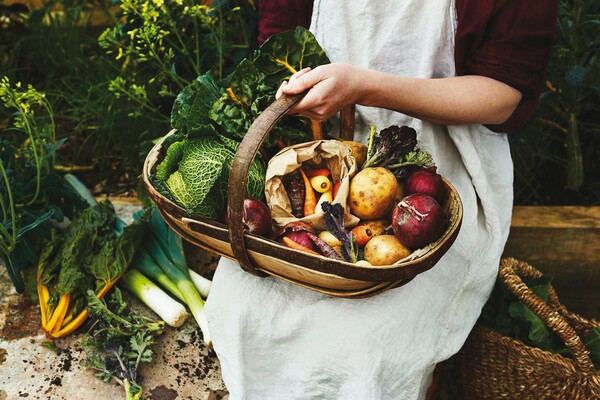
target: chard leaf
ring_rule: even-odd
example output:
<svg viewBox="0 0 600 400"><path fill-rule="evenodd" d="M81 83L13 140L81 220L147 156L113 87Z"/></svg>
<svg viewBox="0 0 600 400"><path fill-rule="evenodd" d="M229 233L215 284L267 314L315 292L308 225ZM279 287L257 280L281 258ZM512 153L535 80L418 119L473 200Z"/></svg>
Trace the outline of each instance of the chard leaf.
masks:
<svg viewBox="0 0 600 400"><path fill-rule="evenodd" d="M282 32L272 36L264 42L259 51L254 56L253 62L265 75L265 84L272 87L278 87L283 80L287 79L295 72L307 67L316 67L330 62L324 51L310 31L302 27L298 27L293 31Z"/></svg>

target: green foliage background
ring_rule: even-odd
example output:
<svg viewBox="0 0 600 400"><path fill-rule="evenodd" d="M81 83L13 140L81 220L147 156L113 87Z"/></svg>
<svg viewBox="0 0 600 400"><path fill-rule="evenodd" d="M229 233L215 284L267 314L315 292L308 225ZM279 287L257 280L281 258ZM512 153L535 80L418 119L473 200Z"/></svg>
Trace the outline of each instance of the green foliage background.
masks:
<svg viewBox="0 0 600 400"><path fill-rule="evenodd" d="M190 0L163 1L121 0L52 0L33 12L18 6L0 6L0 76L5 75L15 82L30 84L45 94L54 109L57 139L69 138L57 152L56 169L67 171L79 171L80 177L98 193L134 193L141 162L153 140L169 131L169 117L176 95L199 75L211 70L217 79L227 76L240 61L256 48L257 12L253 0L220 0L206 6ZM547 73L548 84L536 115L526 127L510 138L515 168L515 205L600 205L600 69L598 58L600 42L600 2L592 0L561 0L556 42ZM0 128L8 126L10 119L9 111L0 108Z"/></svg>

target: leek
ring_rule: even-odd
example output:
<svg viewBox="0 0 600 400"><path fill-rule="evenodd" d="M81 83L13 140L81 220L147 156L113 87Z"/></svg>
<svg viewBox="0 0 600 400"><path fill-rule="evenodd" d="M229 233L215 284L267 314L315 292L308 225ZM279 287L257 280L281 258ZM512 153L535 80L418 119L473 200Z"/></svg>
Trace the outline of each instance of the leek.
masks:
<svg viewBox="0 0 600 400"><path fill-rule="evenodd" d="M134 269L130 269L119 281L118 285L132 292L136 297L157 314L169 325L174 327L178 327L182 326L188 316L184 306L173 299L166 293L138 270Z"/></svg>
<svg viewBox="0 0 600 400"><path fill-rule="evenodd" d="M189 274L192 281L196 287L198 291L203 298L207 298L210 292L212 284L212 281L204 277L192 270L188 269Z"/></svg>
<svg viewBox="0 0 600 400"><path fill-rule="evenodd" d="M202 331L205 343L210 346L213 344L209 334L207 318L204 309L204 302L190 277L187 267L175 264L168 254L168 248L165 252L164 244L167 242L163 240L163 246L161 246L161 237L158 236L156 231L152 230L145 239L143 247L163 270L172 282L173 281L183 296L187 305ZM160 218L156 212L151 218ZM173 232L172 235L177 235Z"/></svg>

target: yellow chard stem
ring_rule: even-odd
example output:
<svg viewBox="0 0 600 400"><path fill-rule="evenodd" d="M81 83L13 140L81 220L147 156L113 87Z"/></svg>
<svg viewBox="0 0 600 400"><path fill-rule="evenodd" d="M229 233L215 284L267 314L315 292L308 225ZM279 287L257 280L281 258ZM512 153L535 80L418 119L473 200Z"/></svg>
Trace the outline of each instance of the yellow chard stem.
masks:
<svg viewBox="0 0 600 400"><path fill-rule="evenodd" d="M54 338L58 338L66 336L71 333L79 327L88 317L88 313L86 309L84 310L64 326L61 330L51 332L50 335ZM105 286L104 286L100 292L96 295L98 299L102 299L106 294L114 285L117 281L122 275L121 273L117 278L111 281Z"/></svg>
<svg viewBox="0 0 600 400"><path fill-rule="evenodd" d="M296 69L285 60L278 59L276 58L275 60L276 62L284 67L293 74L294 74L298 71Z"/></svg>
<svg viewBox="0 0 600 400"><path fill-rule="evenodd" d="M45 330L48 323L48 302L50 297L48 287L41 283L38 283L38 294L40 305L41 316L42 322L42 326Z"/></svg>
<svg viewBox="0 0 600 400"><path fill-rule="evenodd" d="M59 338L64 337L76 330L87 318L88 314L87 310L84 310L74 318L67 324L59 330L55 332L51 332L50 335L54 338Z"/></svg>
<svg viewBox="0 0 600 400"><path fill-rule="evenodd" d="M52 312L50 312L51 317L47 324L46 329L48 333L54 330L57 324L61 324L67 311L70 299L70 294L64 294L60 299L58 303Z"/></svg>

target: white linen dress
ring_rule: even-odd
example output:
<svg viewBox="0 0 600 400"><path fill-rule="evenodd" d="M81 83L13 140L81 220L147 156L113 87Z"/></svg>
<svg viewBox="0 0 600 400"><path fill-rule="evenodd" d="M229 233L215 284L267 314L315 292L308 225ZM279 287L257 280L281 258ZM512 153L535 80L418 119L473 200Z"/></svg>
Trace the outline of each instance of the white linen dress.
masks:
<svg viewBox="0 0 600 400"><path fill-rule="evenodd" d="M243 271L237 263L223 259L218 266L206 308L215 350L220 360L223 378L232 399L423 399L435 364L448 358L460 349L478 317L495 281L499 261L509 230L512 205L512 162L506 135L492 132L481 125L440 126L384 109L357 107L358 119L356 138L365 142L369 124L374 123L379 130L391 125L409 125L417 129L420 146L431 153L441 174L450 180L459 192L464 206L463 225L456 242L434 268L418 276L406 285L366 299L339 299L316 293L274 278L258 278ZM316 0L314 7L311 29L331 60L401 75L426 78L455 76L453 51L456 20L454 0Z"/></svg>

